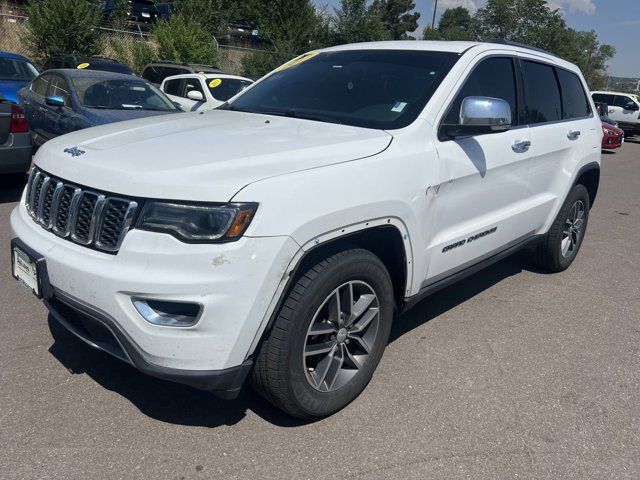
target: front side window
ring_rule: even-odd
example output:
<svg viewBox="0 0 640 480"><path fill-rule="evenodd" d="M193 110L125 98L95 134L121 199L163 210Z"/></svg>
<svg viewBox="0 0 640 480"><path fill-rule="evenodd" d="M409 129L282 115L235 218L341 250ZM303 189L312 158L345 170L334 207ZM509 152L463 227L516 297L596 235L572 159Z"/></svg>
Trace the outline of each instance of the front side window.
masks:
<svg viewBox="0 0 640 480"><path fill-rule="evenodd" d="M226 109L272 115L287 116L375 129L395 129L405 127L415 120L459 57L457 53L404 50L347 50L329 52L311 53L284 65L233 101Z"/></svg>
<svg viewBox="0 0 640 480"><path fill-rule="evenodd" d="M592 94L592 97L594 101L605 103L608 105L613 105L614 100L616 96L609 94L599 94L595 93L597 94Z"/></svg>
<svg viewBox="0 0 640 480"><path fill-rule="evenodd" d="M18 59L0 58L0 80L19 81L25 81L27 82L32 80L39 74L36 68L28 62Z"/></svg>
<svg viewBox="0 0 640 480"><path fill-rule="evenodd" d="M512 118L512 125L518 125L517 90L513 60L507 57L494 57L483 60L471 73L449 108L445 118L445 124L455 125L459 123L460 110L464 99L470 96L482 96L502 99L508 102L511 108Z"/></svg>
<svg viewBox="0 0 640 480"><path fill-rule="evenodd" d="M70 106L71 102L70 96L68 91L68 87L66 81L61 77L57 75L53 75L47 91L47 96L57 96L63 98L65 106Z"/></svg>
<svg viewBox="0 0 640 480"><path fill-rule="evenodd" d="M633 103L633 100L629 97L628 96L616 95L612 105L618 107L625 108L629 103Z"/></svg>
<svg viewBox="0 0 640 480"><path fill-rule="evenodd" d="M525 89L527 120L528 124L535 124L556 121L562 119L562 105L559 87L553 67L545 64L525 60L522 62L525 78L526 76Z"/></svg>
<svg viewBox="0 0 640 480"><path fill-rule="evenodd" d="M591 109L587 95L584 90L582 83L579 77L573 73L562 69L557 69L558 77L562 91L563 109L563 119L570 119L587 117L591 115Z"/></svg>
<svg viewBox="0 0 640 480"><path fill-rule="evenodd" d="M79 77L72 80L75 92L81 104L87 108L121 110L145 110L168 111L177 109L166 96L150 83L141 80L117 79L106 79L98 77Z"/></svg>
<svg viewBox="0 0 640 480"><path fill-rule="evenodd" d="M198 78L187 78L185 81L185 96L191 91L197 91L201 93L204 99L205 98L204 91Z"/></svg>

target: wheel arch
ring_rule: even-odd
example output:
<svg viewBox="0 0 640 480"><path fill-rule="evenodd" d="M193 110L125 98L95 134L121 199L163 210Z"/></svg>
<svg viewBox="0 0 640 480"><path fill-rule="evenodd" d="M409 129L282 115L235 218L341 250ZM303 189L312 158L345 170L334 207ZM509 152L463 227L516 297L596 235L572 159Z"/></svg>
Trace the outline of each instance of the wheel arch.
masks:
<svg viewBox="0 0 640 480"><path fill-rule="evenodd" d="M322 259L344 250L352 248L362 248L370 251L380 259L387 269L391 278L396 308L400 308L411 287L413 271L413 258L408 230L398 218L384 218L347 226L314 238L305 243L294 257L285 272L275 295L246 357L251 356L272 326L288 294L295 283L307 269Z"/></svg>
<svg viewBox="0 0 640 480"><path fill-rule="evenodd" d="M584 186L588 191L590 203L590 207L592 207L595 201L599 187L600 173L600 165L596 162L592 162L582 167L577 174L573 186L580 184Z"/></svg>

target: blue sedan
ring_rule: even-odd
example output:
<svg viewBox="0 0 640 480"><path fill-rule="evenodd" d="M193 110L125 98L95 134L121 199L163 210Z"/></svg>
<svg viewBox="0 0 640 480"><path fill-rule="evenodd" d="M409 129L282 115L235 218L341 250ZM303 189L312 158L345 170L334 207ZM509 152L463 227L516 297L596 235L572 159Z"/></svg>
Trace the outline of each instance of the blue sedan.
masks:
<svg viewBox="0 0 640 480"><path fill-rule="evenodd" d="M17 92L24 87L38 75L38 71L28 59L20 55L0 51L0 97L15 103L17 102Z"/></svg>
<svg viewBox="0 0 640 480"><path fill-rule="evenodd" d="M37 148L50 139L66 133L98 125L151 116L180 112L181 110L161 91L145 80L137 77L109 72L61 69L59 70L48 70L33 80L29 86L19 91L18 99L30 124L34 147Z"/></svg>

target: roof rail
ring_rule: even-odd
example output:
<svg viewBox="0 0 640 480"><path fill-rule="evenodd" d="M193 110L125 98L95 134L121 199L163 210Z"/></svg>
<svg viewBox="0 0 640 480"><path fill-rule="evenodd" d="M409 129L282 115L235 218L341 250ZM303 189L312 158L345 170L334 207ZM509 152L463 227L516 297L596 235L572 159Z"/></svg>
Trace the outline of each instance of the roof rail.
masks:
<svg viewBox="0 0 640 480"><path fill-rule="evenodd" d="M158 63L169 64L185 66L195 66L208 68L215 69L219 70L219 67L214 65L210 65L195 63L189 63L172 60L156 60L151 62L152 63Z"/></svg>
<svg viewBox="0 0 640 480"><path fill-rule="evenodd" d="M501 39L491 39L486 42L488 43L505 45L523 48L550 55L559 58L561 58L556 54L538 47L519 42L509 40Z"/></svg>

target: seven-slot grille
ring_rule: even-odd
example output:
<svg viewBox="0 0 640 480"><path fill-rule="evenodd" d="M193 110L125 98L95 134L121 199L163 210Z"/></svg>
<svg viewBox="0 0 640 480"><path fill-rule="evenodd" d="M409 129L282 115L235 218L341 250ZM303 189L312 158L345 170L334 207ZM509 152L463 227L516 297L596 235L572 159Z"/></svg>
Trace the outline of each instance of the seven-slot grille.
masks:
<svg viewBox="0 0 640 480"><path fill-rule="evenodd" d="M53 177L34 167L30 173L26 195L26 207L32 218L45 229L50 230L57 235L79 244L112 253L116 253L130 227L138 206L137 202L128 199L92 191Z"/></svg>

